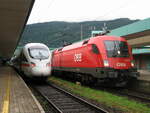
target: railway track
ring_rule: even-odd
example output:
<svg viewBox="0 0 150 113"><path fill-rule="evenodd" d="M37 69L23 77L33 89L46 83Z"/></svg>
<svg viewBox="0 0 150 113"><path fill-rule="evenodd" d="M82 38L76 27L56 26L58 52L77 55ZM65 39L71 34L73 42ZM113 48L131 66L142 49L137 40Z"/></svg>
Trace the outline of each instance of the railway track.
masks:
<svg viewBox="0 0 150 113"><path fill-rule="evenodd" d="M105 111L105 110L94 105L84 100L69 93L64 90L57 87L53 85L41 85L43 86L39 85L41 86L34 86L35 89L46 99L53 108L54 109L56 113L108 113L108 111Z"/></svg>
<svg viewBox="0 0 150 113"><path fill-rule="evenodd" d="M137 101L141 101L140 102L148 104L149 107L150 105L150 95L136 91L134 91L127 89L117 89L103 88L96 88L97 90L101 90L112 93L113 94L121 96L124 96Z"/></svg>
<svg viewBox="0 0 150 113"><path fill-rule="evenodd" d="M119 91L118 93L120 93L122 95L128 96L130 98L137 99L135 100L140 100L141 102L148 103L150 106L149 102L150 104L150 96L146 94L135 91L128 90L123 92Z"/></svg>

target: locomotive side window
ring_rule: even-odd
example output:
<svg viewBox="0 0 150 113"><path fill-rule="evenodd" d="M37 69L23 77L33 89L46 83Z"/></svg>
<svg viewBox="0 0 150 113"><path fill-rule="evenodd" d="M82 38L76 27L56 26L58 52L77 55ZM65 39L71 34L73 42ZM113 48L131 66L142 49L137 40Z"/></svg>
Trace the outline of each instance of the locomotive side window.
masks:
<svg viewBox="0 0 150 113"><path fill-rule="evenodd" d="M88 43L89 40L85 40L83 43L83 45Z"/></svg>
<svg viewBox="0 0 150 113"><path fill-rule="evenodd" d="M92 52L96 54L99 54L100 53L99 50L95 44L92 44Z"/></svg>

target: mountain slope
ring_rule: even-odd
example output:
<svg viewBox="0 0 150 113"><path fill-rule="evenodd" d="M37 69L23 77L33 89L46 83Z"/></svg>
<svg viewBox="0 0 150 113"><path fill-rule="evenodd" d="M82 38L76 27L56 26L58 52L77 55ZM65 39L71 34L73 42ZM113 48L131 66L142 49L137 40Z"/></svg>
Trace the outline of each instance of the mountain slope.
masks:
<svg viewBox="0 0 150 113"><path fill-rule="evenodd" d="M35 24L27 25L25 29L19 44L19 46L23 46L25 44L31 42L38 42L43 43L50 47L50 48L54 48L62 46L64 41L66 41L72 43L80 40L81 25L82 23L83 29L83 39L91 36L91 31L95 29L96 30L101 30L102 26L103 28L104 23L106 23L108 29L111 30L119 27L122 26L135 22L139 20L130 20L127 18L120 18L122 19L118 19L107 21L94 21L78 22L59 22L55 21L53 22L39 23Z"/></svg>

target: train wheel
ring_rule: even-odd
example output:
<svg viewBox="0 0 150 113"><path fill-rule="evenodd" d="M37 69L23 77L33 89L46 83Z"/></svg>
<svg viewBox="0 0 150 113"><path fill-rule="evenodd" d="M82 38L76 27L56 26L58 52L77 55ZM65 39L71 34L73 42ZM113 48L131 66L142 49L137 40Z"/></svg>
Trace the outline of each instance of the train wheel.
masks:
<svg viewBox="0 0 150 113"><path fill-rule="evenodd" d="M42 77L42 79L41 77L42 81L47 81L48 77Z"/></svg>
<svg viewBox="0 0 150 113"><path fill-rule="evenodd" d="M89 75L85 75L84 74L83 79L84 84L89 85L91 81L90 82L91 79Z"/></svg>
<svg viewBox="0 0 150 113"><path fill-rule="evenodd" d="M85 84L85 76L82 76L81 79L81 83L84 84Z"/></svg>

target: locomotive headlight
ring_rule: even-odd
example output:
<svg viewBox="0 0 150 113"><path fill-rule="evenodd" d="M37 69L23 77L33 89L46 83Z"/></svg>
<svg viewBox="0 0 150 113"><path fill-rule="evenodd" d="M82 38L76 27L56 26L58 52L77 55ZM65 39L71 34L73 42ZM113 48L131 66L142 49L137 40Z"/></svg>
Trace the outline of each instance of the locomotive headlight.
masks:
<svg viewBox="0 0 150 113"><path fill-rule="evenodd" d="M131 66L134 67L135 65L134 61L131 61Z"/></svg>
<svg viewBox="0 0 150 113"><path fill-rule="evenodd" d="M109 64L108 60L104 60L103 63L104 61L104 66L107 67L109 66Z"/></svg>

